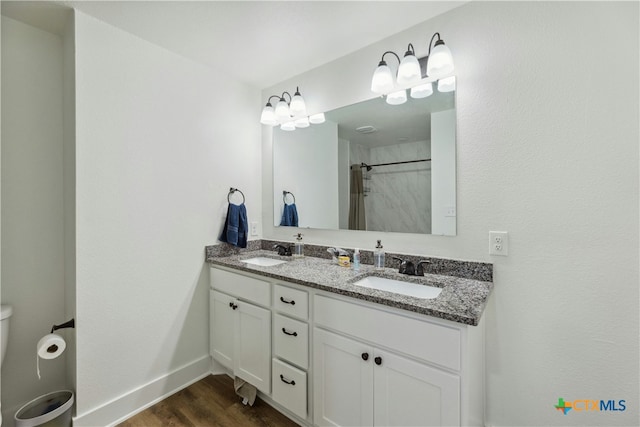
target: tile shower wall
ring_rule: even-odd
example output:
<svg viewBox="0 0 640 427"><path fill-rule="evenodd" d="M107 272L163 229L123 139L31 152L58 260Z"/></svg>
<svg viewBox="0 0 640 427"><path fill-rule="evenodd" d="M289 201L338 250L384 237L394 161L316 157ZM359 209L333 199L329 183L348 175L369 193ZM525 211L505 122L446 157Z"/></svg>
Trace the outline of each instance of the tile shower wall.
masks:
<svg viewBox="0 0 640 427"><path fill-rule="evenodd" d="M431 162L416 163L375 167L369 172L363 169L367 230L394 232L431 233ZM350 154L352 159L351 164L364 162L370 164L388 163L416 159L425 159L430 157L430 141L419 141L378 147L368 148L362 145L351 144Z"/></svg>

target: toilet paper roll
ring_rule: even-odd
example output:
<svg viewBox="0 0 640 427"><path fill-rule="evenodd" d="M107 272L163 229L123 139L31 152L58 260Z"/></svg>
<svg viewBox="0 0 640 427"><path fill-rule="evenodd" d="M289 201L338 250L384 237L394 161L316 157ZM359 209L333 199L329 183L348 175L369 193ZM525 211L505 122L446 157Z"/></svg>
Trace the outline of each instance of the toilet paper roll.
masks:
<svg viewBox="0 0 640 427"><path fill-rule="evenodd" d="M66 347L66 342L60 335L51 333L46 335L40 339L37 345L37 374L39 379L41 378L39 365L40 359L53 359L59 357L64 351Z"/></svg>

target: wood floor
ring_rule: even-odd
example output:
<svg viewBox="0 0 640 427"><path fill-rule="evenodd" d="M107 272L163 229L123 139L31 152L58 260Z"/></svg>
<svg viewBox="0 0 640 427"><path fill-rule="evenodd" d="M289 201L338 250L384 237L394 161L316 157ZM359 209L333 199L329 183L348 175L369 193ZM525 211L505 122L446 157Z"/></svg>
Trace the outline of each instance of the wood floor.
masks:
<svg viewBox="0 0 640 427"><path fill-rule="evenodd" d="M233 386L233 381L228 375L210 375L149 408L118 425L118 427L190 426L201 427L207 427L222 426L226 427L239 426L246 427L257 426L290 427L298 425L274 409L263 401L257 398L253 407L243 405L240 398L235 393Z"/></svg>

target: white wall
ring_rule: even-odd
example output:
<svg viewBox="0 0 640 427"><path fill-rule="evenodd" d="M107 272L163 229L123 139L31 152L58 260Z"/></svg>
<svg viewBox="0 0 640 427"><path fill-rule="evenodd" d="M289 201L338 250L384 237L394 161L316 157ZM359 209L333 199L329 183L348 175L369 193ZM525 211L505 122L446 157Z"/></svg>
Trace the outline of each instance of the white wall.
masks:
<svg viewBox="0 0 640 427"><path fill-rule="evenodd" d="M197 376L208 372L208 273L204 264L203 247L217 240L226 211L228 188L237 187L245 194L249 220L260 221L261 200L260 183L260 126L258 121L261 103L258 90L241 84L221 72L201 66L82 13L76 13L76 211L77 398L77 425L104 425L185 383L182 376L176 386L167 375L186 370Z"/></svg>
<svg viewBox="0 0 640 427"><path fill-rule="evenodd" d="M299 218L299 228L308 227L312 224L326 228L337 228L339 219L338 204L336 192L338 185L338 134L337 123L328 122L289 132L278 129L274 130L276 134L274 162L274 181L275 190L272 196L274 209L272 224L280 225L284 204L282 190L290 191L295 195L296 207ZM289 229L289 237L294 238L290 227L283 227L284 230ZM291 204L291 196L287 195L287 202ZM299 161L306 158L308 162Z"/></svg>
<svg viewBox="0 0 640 427"><path fill-rule="evenodd" d="M2 302L14 306L6 357L2 369L2 394L3 426L13 426L13 413L24 403L44 393L66 387L65 374L65 354L56 360L41 361L42 380L37 379L35 347L39 339L50 331L52 325L66 321L64 308L63 163L63 46L61 37L2 16L2 242Z"/></svg>
<svg viewBox="0 0 640 427"><path fill-rule="evenodd" d="M386 250L494 263L494 291L484 315L487 328L487 423L498 426L535 425L638 425L639 247L638 2L472 2L393 37L263 91L263 97L296 86L303 88L309 112L319 112L371 98L369 80L382 52L388 49L400 52L412 41L420 56L426 53L428 39L438 30L453 53L457 71L458 233L456 237L371 232L306 230L306 242L372 249L377 238L382 238ZM628 408L623 413L577 412L564 415L552 407L559 399L626 399ZM263 191L265 203L271 200L271 131L263 126ZM509 231L509 257L501 258L488 256L488 231L503 230ZM278 228L266 228L264 237L291 240ZM265 223L269 225L271 208L265 204Z"/></svg>
<svg viewBox="0 0 640 427"><path fill-rule="evenodd" d="M456 123L455 109L432 113L431 120L431 174L432 190L431 195L432 233L439 235L456 235L456 221L455 214L449 213L452 208L455 213L456 201Z"/></svg>

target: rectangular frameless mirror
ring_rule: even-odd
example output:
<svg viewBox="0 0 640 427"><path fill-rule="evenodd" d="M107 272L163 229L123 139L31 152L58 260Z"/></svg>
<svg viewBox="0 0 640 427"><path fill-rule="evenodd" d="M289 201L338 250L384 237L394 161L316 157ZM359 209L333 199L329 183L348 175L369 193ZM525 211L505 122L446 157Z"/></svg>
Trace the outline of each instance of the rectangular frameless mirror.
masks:
<svg viewBox="0 0 640 427"><path fill-rule="evenodd" d="M433 94L427 98L415 99L409 97L406 103L399 105L389 105L380 97L326 112L326 123L292 131L273 130L273 151L274 225L322 229L342 229L447 235L456 235L456 131L455 91L439 92L435 81Z"/></svg>

